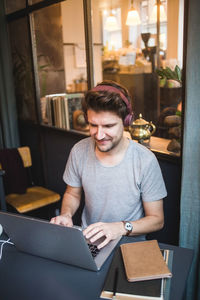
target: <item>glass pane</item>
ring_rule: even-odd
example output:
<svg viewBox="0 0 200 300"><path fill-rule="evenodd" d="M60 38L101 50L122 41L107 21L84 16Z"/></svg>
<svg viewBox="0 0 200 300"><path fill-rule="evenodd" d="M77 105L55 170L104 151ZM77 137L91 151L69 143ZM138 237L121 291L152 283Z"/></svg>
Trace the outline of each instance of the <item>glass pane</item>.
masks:
<svg viewBox="0 0 200 300"><path fill-rule="evenodd" d="M26 7L26 0L5 0L6 15L7 14L12 13L18 10L23 9Z"/></svg>
<svg viewBox="0 0 200 300"><path fill-rule="evenodd" d="M42 121L51 124L48 120L46 114L46 100L45 96L50 94L65 93L65 79L64 70L63 49L62 32L61 15L61 11L60 4L56 4L51 6L38 10L32 14L32 19L33 35L35 39L35 47L34 49L36 60L38 79L37 83L38 91L38 96L40 104Z"/></svg>
<svg viewBox="0 0 200 300"><path fill-rule="evenodd" d="M17 105L19 118L22 120L28 120L36 122L35 95L35 90L33 78L32 52L31 49L30 38L27 18L22 18L15 21L9 23L9 30L11 47L12 55L13 68L15 84Z"/></svg>
<svg viewBox="0 0 200 300"><path fill-rule="evenodd" d="M156 8L154 0L134 0L134 6L141 22L136 24L136 19L132 19L132 25L126 25L128 13L131 7L131 1L127 0L120 1L100 0L92 0L92 19L94 64L95 84L102 80L113 80L125 86L129 91L132 96L132 103L135 119L138 119L140 114L148 122L152 121L156 126L156 131L151 141L162 138L165 138L165 145L170 143L174 139L178 144L180 139L180 118L176 115L180 115L181 103L181 80L174 77L175 75L174 69L177 64L176 72L182 69L183 35L183 14L184 0L178 1L172 1L162 0L160 10L160 21L159 48L157 42L157 23L155 19L155 10ZM164 84L164 80L160 81L157 69L162 68L171 67L170 76L166 79L165 86L160 87L160 84ZM171 119L174 123L175 131L171 130L168 115L172 116ZM174 155L181 154L178 150L172 147L170 154ZM108 22L110 15L116 19Z"/></svg>
<svg viewBox="0 0 200 300"><path fill-rule="evenodd" d="M35 40L35 55L37 63L38 75L39 96L41 104L41 116L44 123L66 129L75 129L72 123L73 115L72 110L81 110L81 99L83 96L83 92L87 90L87 77L86 58L83 11L82 0L72 1L68 1L57 4L38 10L32 14L32 21ZM72 99L67 101L72 103L67 113L65 103L65 97ZM74 19L79 20L74 27ZM77 5L79 8L77 11Z"/></svg>
<svg viewBox="0 0 200 300"><path fill-rule="evenodd" d="M64 70L63 53L62 30L61 17L61 13L60 4L56 4L39 10L33 13L33 27L36 45L36 54L38 70L39 77L40 97L42 97L48 94L61 93L65 92Z"/></svg>

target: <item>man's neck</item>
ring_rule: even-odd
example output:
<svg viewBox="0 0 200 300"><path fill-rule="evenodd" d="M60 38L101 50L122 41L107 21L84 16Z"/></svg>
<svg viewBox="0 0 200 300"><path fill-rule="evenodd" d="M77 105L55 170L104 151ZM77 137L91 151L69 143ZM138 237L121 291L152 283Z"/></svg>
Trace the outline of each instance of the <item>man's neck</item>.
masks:
<svg viewBox="0 0 200 300"><path fill-rule="evenodd" d="M129 144L129 140L125 137L123 137L120 143L114 148L107 152L104 152L100 151L96 146L95 151L95 153L98 160L103 164L107 166L113 166L119 164L123 159Z"/></svg>

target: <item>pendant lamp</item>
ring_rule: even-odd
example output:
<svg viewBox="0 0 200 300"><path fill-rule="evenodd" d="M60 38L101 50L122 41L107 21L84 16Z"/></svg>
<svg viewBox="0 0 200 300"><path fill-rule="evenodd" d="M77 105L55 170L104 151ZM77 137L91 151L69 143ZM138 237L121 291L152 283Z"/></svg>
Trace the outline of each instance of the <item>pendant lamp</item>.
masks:
<svg viewBox="0 0 200 300"><path fill-rule="evenodd" d="M104 29L108 31L114 31L119 29L118 23L116 18L113 14L112 11L108 17L107 17Z"/></svg>
<svg viewBox="0 0 200 300"><path fill-rule="evenodd" d="M133 26L141 24L141 22L138 12L134 7L133 4L133 0L131 0L131 7L129 11L128 12L127 18L126 21L126 25L131 26Z"/></svg>

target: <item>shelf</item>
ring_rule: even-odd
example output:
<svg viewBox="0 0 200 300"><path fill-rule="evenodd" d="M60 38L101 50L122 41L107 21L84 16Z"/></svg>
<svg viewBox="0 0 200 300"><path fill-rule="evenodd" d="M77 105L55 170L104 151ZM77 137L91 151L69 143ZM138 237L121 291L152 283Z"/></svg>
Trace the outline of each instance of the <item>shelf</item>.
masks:
<svg viewBox="0 0 200 300"><path fill-rule="evenodd" d="M175 162L179 162L180 160L180 153L176 153L168 151L167 148L168 145L170 141L170 139L161 138L153 136L151 136L149 144L146 144L151 151L159 158ZM131 139L130 133L126 131L125 134L127 137ZM136 139L135 141L137 142Z"/></svg>
<svg viewBox="0 0 200 300"><path fill-rule="evenodd" d="M152 136L150 140L150 148L152 152L153 152L160 158L166 159L175 162L180 162L181 158L180 151L179 153L171 152L167 150L167 147L170 141L170 139L161 138Z"/></svg>
<svg viewBox="0 0 200 300"><path fill-rule="evenodd" d="M178 157L180 157L180 153L171 152L167 150L167 147L171 140L169 139L161 138L152 136L150 140L150 149L155 152L163 153L164 154L173 156Z"/></svg>

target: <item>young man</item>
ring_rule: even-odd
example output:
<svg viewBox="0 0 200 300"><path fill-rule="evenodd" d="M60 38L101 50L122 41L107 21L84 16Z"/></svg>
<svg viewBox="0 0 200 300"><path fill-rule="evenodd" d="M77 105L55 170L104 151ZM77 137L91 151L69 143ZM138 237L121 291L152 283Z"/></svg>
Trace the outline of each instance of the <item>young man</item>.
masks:
<svg viewBox="0 0 200 300"><path fill-rule="evenodd" d="M133 115L130 102L130 96L127 90L116 82L106 82L99 83L95 88L87 92L83 104L83 109L87 117L91 137L82 140L75 145L71 151L66 167L63 178L67 185L62 204L61 215L56 217L51 220L52 223L68 226L73 226L72 217L80 205L82 187L85 194L85 206L82 215L82 225L84 229L83 233L92 243L102 237L105 237L104 241L99 245L99 248L103 247L111 240L123 235L143 235L161 229L164 223L163 208L163 202L162 198L166 196L166 191L159 165L153 153L143 146L133 141L126 138L123 134L124 130L124 126L128 126L131 122Z"/></svg>

